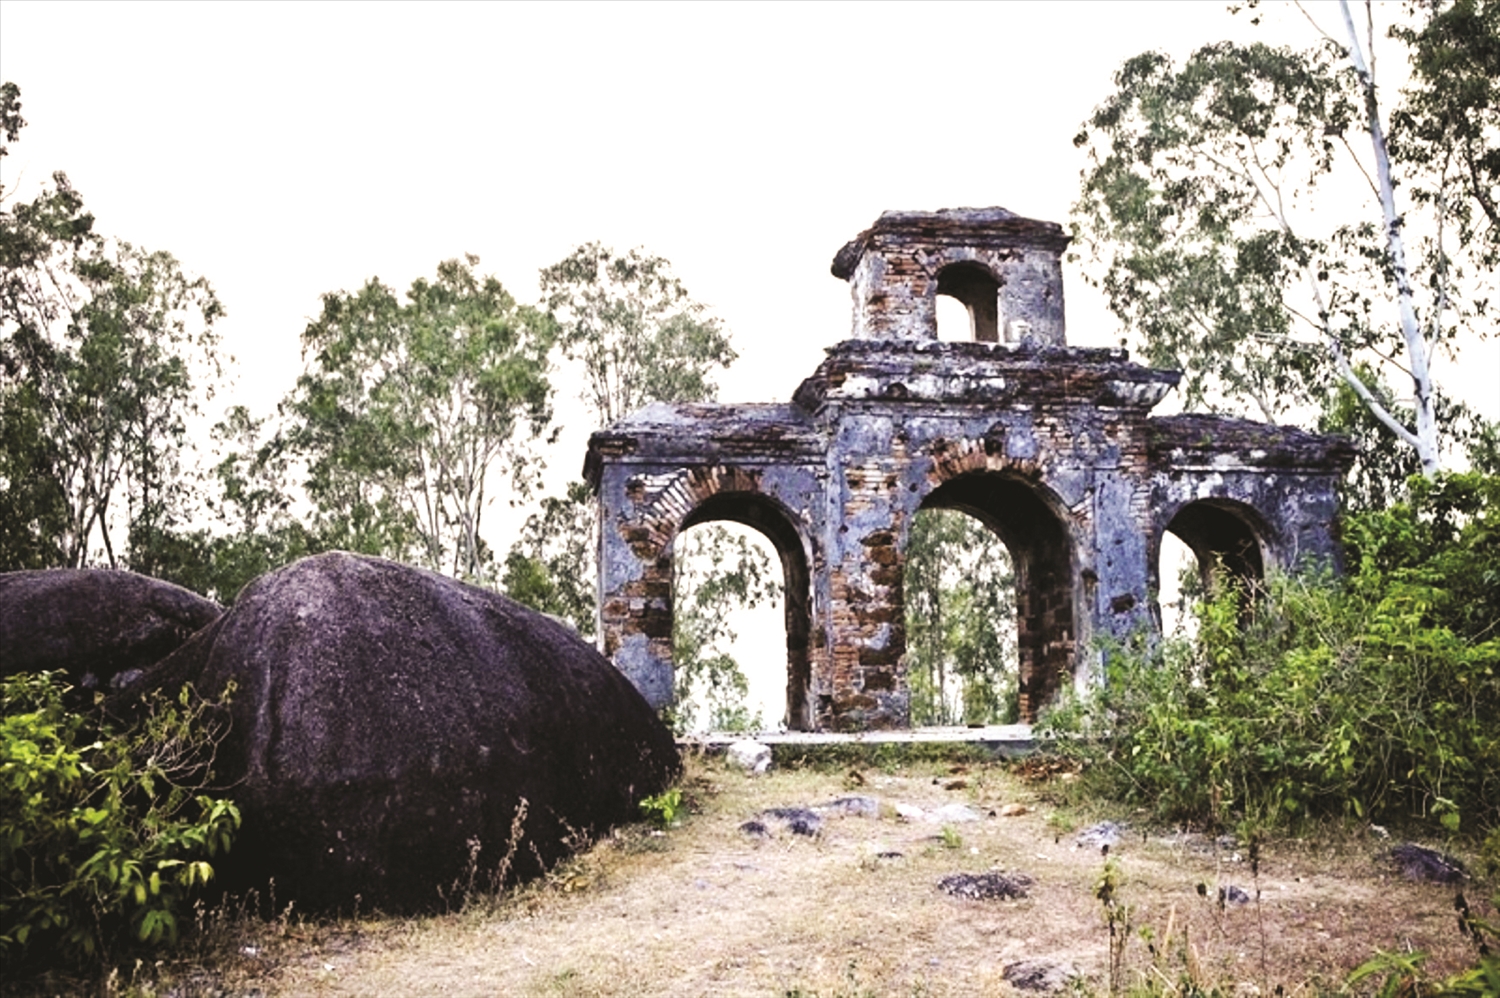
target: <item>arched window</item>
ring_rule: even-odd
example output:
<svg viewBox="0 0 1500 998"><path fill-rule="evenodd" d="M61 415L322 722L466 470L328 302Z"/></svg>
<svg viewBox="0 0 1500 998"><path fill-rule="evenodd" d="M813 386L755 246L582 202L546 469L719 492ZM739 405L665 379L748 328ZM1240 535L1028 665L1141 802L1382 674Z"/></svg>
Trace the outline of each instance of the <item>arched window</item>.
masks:
<svg viewBox="0 0 1500 998"><path fill-rule="evenodd" d="M938 274L936 295L952 298L962 304L968 313L969 327L967 339L980 342L999 342L998 301L999 284L987 267L976 262L964 261L944 267ZM941 309L938 313L939 338L958 339L958 336L944 336L945 326Z"/></svg>

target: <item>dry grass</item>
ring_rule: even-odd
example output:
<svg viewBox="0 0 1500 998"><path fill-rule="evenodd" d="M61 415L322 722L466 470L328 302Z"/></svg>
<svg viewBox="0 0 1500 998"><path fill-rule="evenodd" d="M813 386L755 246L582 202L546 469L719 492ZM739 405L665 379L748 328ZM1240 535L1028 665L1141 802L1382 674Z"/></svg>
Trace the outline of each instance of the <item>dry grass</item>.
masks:
<svg viewBox="0 0 1500 998"><path fill-rule="evenodd" d="M695 813L663 834L635 825L591 846L540 883L470 902L460 913L422 919L363 918L329 922L231 920L213 934L222 944L160 968L156 985L114 989L138 994L393 995L819 995L986 995L1011 993L1001 974L1014 961L1043 958L1073 963L1086 975L1086 990L1107 993L1107 933L1094 891L1103 863L1098 851L1074 846L1075 829L1103 817L1128 820L1131 816L1062 809L1047 802L1046 788L1022 782L998 765L971 765L956 773L939 763L862 770L863 785L841 772L779 771L758 779L728 771L714 760L695 760L682 786ZM1387 844L1357 833L1317 843L1277 842L1266 848L1261 866L1261 903L1221 907L1215 901L1220 884L1256 890L1246 858L1199 837L1132 831L1112 852L1127 877L1122 891L1135 930L1126 950L1127 982L1178 983L1186 974L1231 993L1315 993L1332 988L1377 948L1430 950L1433 970L1458 967L1468 955L1453 926L1452 890L1406 882L1376 860ZM738 827L766 807L815 805L853 793L881 800L881 817L827 817L820 837L751 838ZM935 886L948 873L1024 872L1036 880L1025 900L977 901L947 896ZM896 804L932 808L958 802L983 811L981 821L945 826L896 816ZM1138 930L1150 927L1156 956ZM1005 804L1030 810L1002 817Z"/></svg>

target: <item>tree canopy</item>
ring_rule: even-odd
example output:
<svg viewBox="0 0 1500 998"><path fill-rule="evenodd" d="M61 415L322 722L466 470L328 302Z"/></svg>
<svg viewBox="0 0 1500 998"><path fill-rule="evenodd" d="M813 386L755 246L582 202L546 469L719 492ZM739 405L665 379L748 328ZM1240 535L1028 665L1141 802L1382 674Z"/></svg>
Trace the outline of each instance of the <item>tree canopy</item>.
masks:
<svg viewBox="0 0 1500 998"><path fill-rule="evenodd" d="M1393 26L1388 37L1403 47L1414 72L1400 93L1379 88L1371 55L1376 31L1369 5L1360 25L1346 2L1340 2L1341 23L1304 49L1224 42L1202 46L1180 66L1155 51L1130 59L1116 76L1117 91L1097 109L1075 140L1090 156L1074 217L1085 244L1104 266L1101 282L1111 308L1141 341L1150 362L1183 368L1189 405L1248 407L1273 422L1296 410L1329 408L1338 383L1348 387L1390 438L1415 452L1420 468L1430 475L1442 462L1441 426L1444 407L1430 368L1436 352L1452 350L1458 333L1486 336L1494 330L1490 305L1497 238L1492 202L1500 145L1493 99L1500 39L1494 2L1465 1L1412 8L1414 21ZM1386 380L1411 388L1388 396Z"/></svg>
<svg viewBox="0 0 1500 998"><path fill-rule="evenodd" d="M192 515L199 494L187 456L193 450L188 422L212 396L221 374L216 323L224 310L206 279L189 276L171 255L101 236L65 174L58 172L34 200L0 206L0 409L4 447L0 454L0 566L18 568L104 563L157 572L161 545ZM19 88L9 82L0 87L0 124L7 144L15 140L22 126Z"/></svg>
<svg viewBox="0 0 1500 998"><path fill-rule="evenodd" d="M554 338L546 315L517 303L495 278L476 274L477 257L440 263L435 281L415 280L403 300L376 278L356 292L325 294L322 314L302 335L307 367L286 407L291 419L289 442L308 461L307 493L317 508L315 527L326 545L414 560L428 568L477 581L494 577L493 556L481 535L482 518L493 499L491 471L507 473L513 497L529 496L537 468L532 443L541 438L552 418L548 358Z"/></svg>

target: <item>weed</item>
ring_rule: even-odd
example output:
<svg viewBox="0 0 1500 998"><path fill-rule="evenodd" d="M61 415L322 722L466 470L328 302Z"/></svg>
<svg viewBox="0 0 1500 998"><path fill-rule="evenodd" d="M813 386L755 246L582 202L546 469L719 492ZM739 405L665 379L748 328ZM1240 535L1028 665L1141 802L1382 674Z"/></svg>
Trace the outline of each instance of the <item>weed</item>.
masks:
<svg viewBox="0 0 1500 998"><path fill-rule="evenodd" d="M1123 984L1124 955L1131 928L1132 908L1120 899L1120 891L1124 884L1124 873L1117 860L1108 855L1108 845L1101 849L1106 861L1094 889L1096 899L1100 902L1105 922L1109 931L1109 948L1108 971L1110 995L1118 995Z"/></svg>
<svg viewBox="0 0 1500 998"><path fill-rule="evenodd" d="M939 836L939 840L944 848L952 850L957 850L962 848L963 844L963 840L960 834L950 826L946 825L942 827Z"/></svg>
<svg viewBox="0 0 1500 998"><path fill-rule="evenodd" d="M683 809L683 797L680 789L672 788L660 794L643 798L638 805L643 815L660 828L665 829L676 823Z"/></svg>

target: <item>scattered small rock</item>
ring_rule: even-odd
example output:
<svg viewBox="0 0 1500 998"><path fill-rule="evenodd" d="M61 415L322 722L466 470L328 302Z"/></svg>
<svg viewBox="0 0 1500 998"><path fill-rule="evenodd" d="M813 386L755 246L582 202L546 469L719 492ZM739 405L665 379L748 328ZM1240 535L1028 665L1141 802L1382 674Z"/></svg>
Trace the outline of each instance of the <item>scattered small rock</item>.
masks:
<svg viewBox="0 0 1500 998"><path fill-rule="evenodd" d="M770 834L769 830L765 824L756 820L751 820L745 822L739 826L739 831L749 836L757 838L768 838Z"/></svg>
<svg viewBox="0 0 1500 998"><path fill-rule="evenodd" d="M968 784L966 780L960 778L949 780L943 784L943 788L950 791L959 790L967 788Z"/></svg>
<svg viewBox="0 0 1500 998"><path fill-rule="evenodd" d="M904 854L901 851L888 850L875 853L876 859L883 860L894 860L904 858Z"/></svg>
<svg viewBox="0 0 1500 998"><path fill-rule="evenodd" d="M1468 879L1469 875L1463 863L1453 856L1411 843L1404 843L1390 849L1389 857L1408 878L1432 883L1453 884Z"/></svg>
<svg viewBox="0 0 1500 998"><path fill-rule="evenodd" d="M923 809L915 805L899 802L895 804L895 809L899 817L908 821L913 821L922 820L925 815Z"/></svg>
<svg viewBox="0 0 1500 998"><path fill-rule="evenodd" d="M791 834L814 837L821 833L822 818L813 811L805 808L772 808L761 812L762 816L774 818L781 822L785 831Z"/></svg>
<svg viewBox="0 0 1500 998"><path fill-rule="evenodd" d="M1026 805L1014 803L1004 805L998 809L997 814L1001 817L1011 817L1024 815L1031 812L1033 808Z"/></svg>
<svg viewBox="0 0 1500 998"><path fill-rule="evenodd" d="M1242 905L1247 904L1251 901L1250 895L1243 889L1235 885L1226 885L1219 888L1218 895L1220 904Z"/></svg>
<svg viewBox="0 0 1500 998"><path fill-rule="evenodd" d="M1003 900L1028 897L1026 888L1034 883L1034 879L1025 873L1003 874L996 873L976 874L951 874L939 881L939 888L952 896L980 900Z"/></svg>
<svg viewBox="0 0 1500 998"><path fill-rule="evenodd" d="M1047 992L1058 992L1067 989L1071 981L1081 978L1083 974L1076 965L1041 959L1023 961L1008 965L1003 970L1003 978L1014 987L1023 990Z"/></svg>
<svg viewBox="0 0 1500 998"><path fill-rule="evenodd" d="M726 751L726 761L731 765L746 771L752 775L763 775L770 767L772 759L772 751L769 745L750 739L744 739L730 744Z"/></svg>
<svg viewBox="0 0 1500 998"><path fill-rule="evenodd" d="M822 805L814 806L813 811L836 815L873 818L878 818L880 814L880 802L874 798L863 796L852 796L839 798Z"/></svg>
<svg viewBox="0 0 1500 998"><path fill-rule="evenodd" d="M942 824L966 823L980 821L982 816L976 809L964 804L948 804L924 814L926 820Z"/></svg>
<svg viewBox="0 0 1500 998"><path fill-rule="evenodd" d="M1099 849L1107 846L1113 848L1120 842L1124 826L1111 821L1105 821L1087 828L1078 835L1076 841L1076 848L1090 848Z"/></svg>

